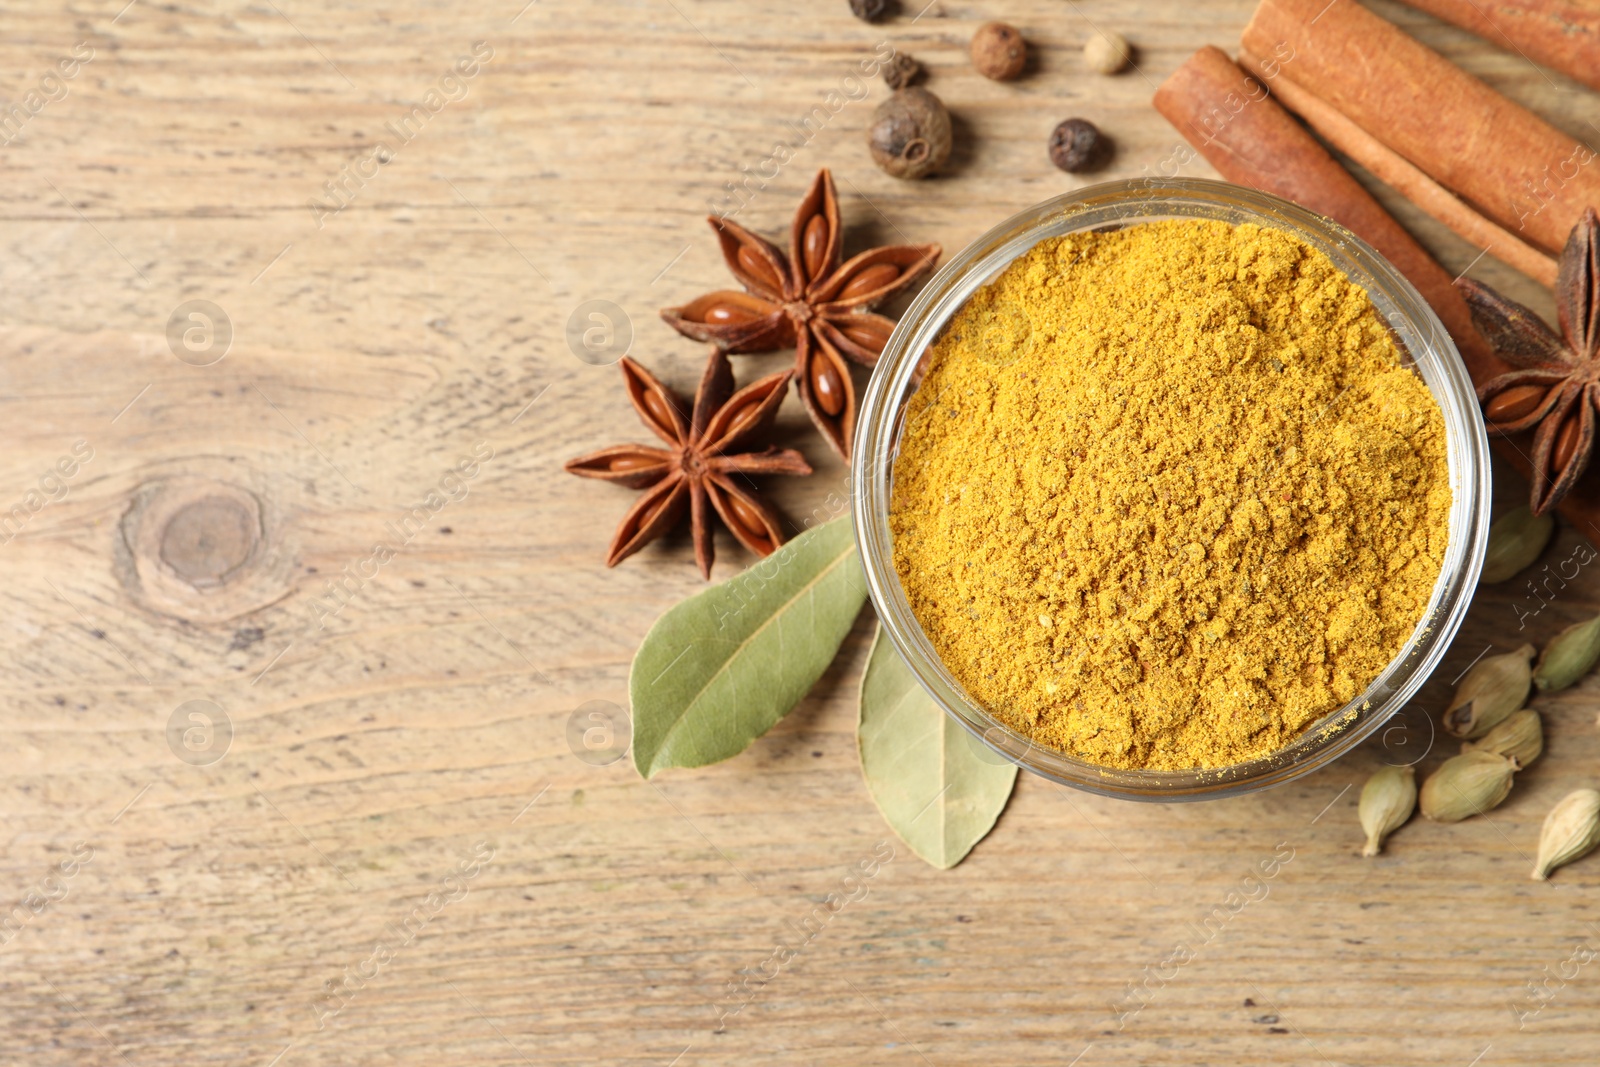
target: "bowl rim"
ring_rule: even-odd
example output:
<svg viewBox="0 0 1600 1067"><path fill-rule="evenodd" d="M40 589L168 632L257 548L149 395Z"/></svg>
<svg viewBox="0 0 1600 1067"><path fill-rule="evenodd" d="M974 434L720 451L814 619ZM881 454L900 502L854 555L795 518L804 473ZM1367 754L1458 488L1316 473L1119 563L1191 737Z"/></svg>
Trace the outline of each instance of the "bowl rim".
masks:
<svg viewBox="0 0 1600 1067"><path fill-rule="evenodd" d="M852 457L851 497L856 540L871 599L887 636L928 695L989 750L1045 778L1095 794L1167 802L1222 798L1282 784L1326 765L1362 743L1407 703L1442 659L1467 612L1486 549L1491 498L1487 434L1470 377L1443 323L1413 286L1371 246L1334 221L1271 194L1215 180L1138 178L1097 184L1045 200L1002 221L945 263L924 286L890 336L864 394ZM1174 771L1111 768L1080 760L1032 741L1009 728L971 699L942 663L912 612L893 565L893 542L888 520L893 465L918 357L971 294L1041 240L1072 232L1174 218L1217 219L1235 224L1251 222L1289 232L1327 255L1368 294L1389 323L1408 365L1424 380L1444 416L1452 504L1449 515L1449 541L1428 607L1403 649L1364 691L1314 724L1283 750L1227 767Z"/></svg>

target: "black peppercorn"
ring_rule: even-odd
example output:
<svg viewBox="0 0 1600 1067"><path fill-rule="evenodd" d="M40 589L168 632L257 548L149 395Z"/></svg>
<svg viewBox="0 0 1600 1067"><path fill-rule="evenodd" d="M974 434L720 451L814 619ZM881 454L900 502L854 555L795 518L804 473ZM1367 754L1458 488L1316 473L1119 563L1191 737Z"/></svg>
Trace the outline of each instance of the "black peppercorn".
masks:
<svg viewBox="0 0 1600 1067"><path fill-rule="evenodd" d="M856 17L868 22L874 22L881 18L886 13L889 6L890 0L850 0L850 5L852 12Z"/></svg>
<svg viewBox="0 0 1600 1067"><path fill-rule="evenodd" d="M1052 132L1049 143L1051 161L1061 170L1074 173L1094 169L1104 162L1109 150L1109 139L1103 135L1093 123L1081 118L1073 118L1061 122Z"/></svg>

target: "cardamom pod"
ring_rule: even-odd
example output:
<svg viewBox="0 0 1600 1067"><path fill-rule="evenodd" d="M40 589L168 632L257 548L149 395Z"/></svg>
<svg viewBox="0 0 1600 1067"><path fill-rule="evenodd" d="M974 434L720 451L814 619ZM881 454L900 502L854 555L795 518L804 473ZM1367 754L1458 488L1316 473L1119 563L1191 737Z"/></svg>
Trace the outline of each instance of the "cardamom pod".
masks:
<svg viewBox="0 0 1600 1067"><path fill-rule="evenodd" d="M1531 685L1530 661L1536 652L1532 645L1525 645L1513 652L1483 658L1466 672L1443 716L1444 729L1455 736L1470 739L1479 737L1524 705Z"/></svg>
<svg viewBox="0 0 1600 1067"><path fill-rule="evenodd" d="M1545 880L1554 869L1580 858L1595 848L1600 841L1600 793L1588 787L1571 792L1553 807L1543 822L1536 864L1531 876L1536 880Z"/></svg>
<svg viewBox="0 0 1600 1067"><path fill-rule="evenodd" d="M1420 808L1426 818L1439 822L1456 822L1492 809L1504 800L1510 790L1517 765L1514 760L1493 753L1473 751L1450 758L1423 782L1419 796Z"/></svg>
<svg viewBox="0 0 1600 1067"><path fill-rule="evenodd" d="M1523 505L1494 522L1489 531L1488 546L1480 577L1480 583L1491 584L1509 580L1536 560L1552 536L1555 526L1553 512L1535 516L1528 505Z"/></svg>
<svg viewBox="0 0 1600 1067"><path fill-rule="evenodd" d="M1417 801L1417 790L1413 767L1408 766L1385 766L1373 774L1365 784L1361 793L1358 808L1359 820L1368 837L1362 853L1365 857L1377 855L1385 838L1405 823L1412 815Z"/></svg>
<svg viewBox="0 0 1600 1067"><path fill-rule="evenodd" d="M1529 766L1543 751L1542 719L1538 711L1532 708L1524 708L1512 714L1476 741L1463 742L1462 751L1481 751L1515 759L1520 769Z"/></svg>
<svg viewBox="0 0 1600 1067"><path fill-rule="evenodd" d="M1540 657L1533 673L1534 684L1542 691L1549 692L1563 689L1573 684L1590 671L1600 657L1600 614L1592 619L1566 628L1548 643Z"/></svg>

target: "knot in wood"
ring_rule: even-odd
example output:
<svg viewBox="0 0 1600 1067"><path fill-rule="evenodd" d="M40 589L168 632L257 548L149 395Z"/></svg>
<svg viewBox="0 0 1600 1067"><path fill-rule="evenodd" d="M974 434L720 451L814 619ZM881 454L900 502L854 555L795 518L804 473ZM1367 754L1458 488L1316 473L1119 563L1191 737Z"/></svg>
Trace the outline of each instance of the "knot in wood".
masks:
<svg viewBox="0 0 1600 1067"><path fill-rule="evenodd" d="M283 599L292 588L292 552L268 534L276 528L281 539L281 523L271 519L259 494L231 479L242 474L250 483L259 481L248 468L235 465L224 478L188 473L141 484L122 520L116 567L130 594L145 607L164 615L197 624L227 622Z"/></svg>
<svg viewBox="0 0 1600 1067"><path fill-rule="evenodd" d="M220 585L249 561L257 549L260 539L260 521L258 509L249 506L235 495L212 494L182 504L167 520L160 536L159 551L161 560L181 578L198 589Z"/></svg>

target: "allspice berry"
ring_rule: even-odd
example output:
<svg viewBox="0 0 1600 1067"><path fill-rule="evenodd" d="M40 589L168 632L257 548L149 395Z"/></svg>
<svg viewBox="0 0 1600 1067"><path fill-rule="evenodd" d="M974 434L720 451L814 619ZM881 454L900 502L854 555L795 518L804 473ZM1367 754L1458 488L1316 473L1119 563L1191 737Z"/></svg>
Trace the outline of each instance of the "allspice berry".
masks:
<svg viewBox="0 0 1600 1067"><path fill-rule="evenodd" d="M874 22L881 18L886 13L890 0L850 0L850 7L853 14L858 18L868 22Z"/></svg>
<svg viewBox="0 0 1600 1067"><path fill-rule="evenodd" d="M952 144L952 128L949 115L941 100L934 94L920 87L898 89L876 109L868 133L869 147L875 162L891 176L906 179L918 179L934 172L948 160Z"/></svg>
<svg viewBox="0 0 1600 1067"><path fill-rule="evenodd" d="M1027 54L1025 42L1020 32L1008 24L993 21L985 24L974 34L970 46L970 56L975 69L985 77L999 81L1011 80L1021 74L1026 65Z"/></svg>
<svg viewBox="0 0 1600 1067"><path fill-rule="evenodd" d="M1084 48L1085 64L1092 70L1102 74L1114 74L1124 69L1131 60L1131 50L1125 38L1114 32L1109 31L1101 33L1097 33L1089 39Z"/></svg>
<svg viewBox="0 0 1600 1067"><path fill-rule="evenodd" d="M1109 154L1109 140L1103 136L1095 125L1087 120L1079 118L1071 118L1060 123L1052 132L1049 143L1050 158L1057 167L1064 171L1075 173L1094 169L1102 165Z"/></svg>

